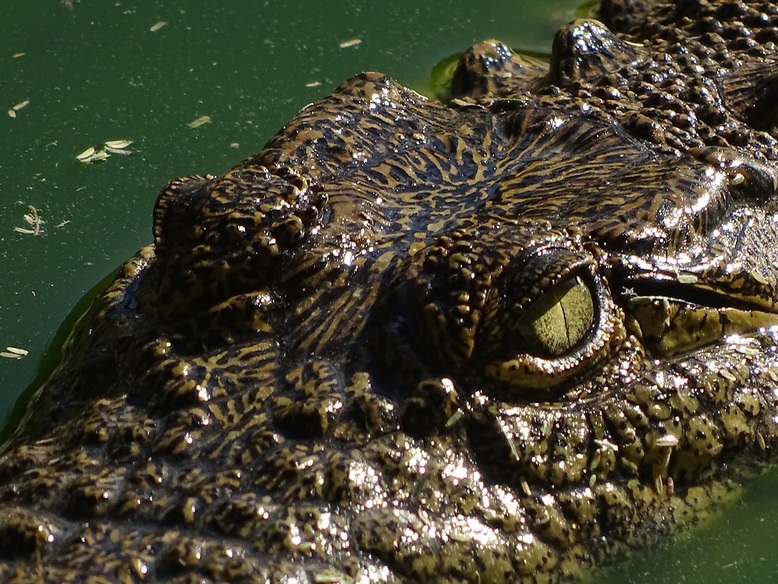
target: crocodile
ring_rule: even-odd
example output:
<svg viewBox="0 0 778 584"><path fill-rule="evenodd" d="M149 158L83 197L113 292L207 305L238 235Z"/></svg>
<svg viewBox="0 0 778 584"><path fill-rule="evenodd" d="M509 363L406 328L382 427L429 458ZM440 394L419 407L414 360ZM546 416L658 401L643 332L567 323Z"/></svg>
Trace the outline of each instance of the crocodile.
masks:
<svg viewBox="0 0 778 584"><path fill-rule="evenodd" d="M597 19L579 19L558 31L548 64L523 56L496 40L477 44L461 56L446 100L430 100L379 73L363 73L346 81L327 97L302 109L264 148L225 174L177 178L163 189L153 211L153 243L129 260L80 321L66 344L62 363L34 396L23 420L0 454L0 582L557 582L585 578L593 569L717 513L748 476L773 461L778 444L778 148L778 4L735 0L603 0Z"/></svg>

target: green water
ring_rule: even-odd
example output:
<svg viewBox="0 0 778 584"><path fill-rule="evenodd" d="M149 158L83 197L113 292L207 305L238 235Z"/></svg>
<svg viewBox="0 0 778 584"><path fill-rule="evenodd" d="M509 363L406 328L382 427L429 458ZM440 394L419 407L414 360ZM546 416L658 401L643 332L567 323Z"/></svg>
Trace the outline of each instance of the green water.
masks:
<svg viewBox="0 0 778 584"><path fill-rule="evenodd" d="M496 37L524 50L548 52L553 33L560 24L572 19L578 0L508 1L369 2L330 0L203 2L199 0L74 0L72 11L58 0L7 0L0 16L0 349L10 346L24 349L30 353L19 361L0 357L0 424L7 422L18 396L56 360L55 334L84 297L150 238L150 217L156 195L170 178L193 173L221 173L254 152L302 106L328 93L340 81L361 70L381 70L424 93L430 87L430 72L437 62L483 38ZM719 582L764 582L778 579L778 568L772 554L778 540L778 506L771 502L778 480L773 474L759 481L747 498L721 520L616 573L608 583ZM115 154L101 164L81 164L75 156L93 145L120 139L133 140L131 157ZM40 235L16 232L13 228L31 229L24 218L32 204L43 221ZM191 129L188 123L207 115L211 122ZM26 101L30 101L11 118L5 111ZM340 43L360 38L358 45L341 49Z"/></svg>

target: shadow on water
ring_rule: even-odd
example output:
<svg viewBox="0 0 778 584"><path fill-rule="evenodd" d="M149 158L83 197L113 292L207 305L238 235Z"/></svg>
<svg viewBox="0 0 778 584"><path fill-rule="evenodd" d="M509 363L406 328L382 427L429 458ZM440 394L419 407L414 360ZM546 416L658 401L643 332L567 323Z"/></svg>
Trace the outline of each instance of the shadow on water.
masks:
<svg viewBox="0 0 778 584"><path fill-rule="evenodd" d="M777 581L778 571L775 553L778 529L778 507L775 502L775 495L778 491L778 468L772 467L749 479L741 497L716 516L669 539L656 549L641 552L625 563L609 569L604 576L600 575L590 584L760 584Z"/></svg>
<svg viewBox="0 0 778 584"><path fill-rule="evenodd" d="M76 304L54 334L51 342L41 357L37 365L35 376L28 386L23 390L13 406L4 426L0 428L0 452L2 452L6 441L10 439L25 416L28 404L60 364L62 360L64 347L79 320L89 309L94 301L108 286L112 282L119 270L118 267L89 290Z"/></svg>

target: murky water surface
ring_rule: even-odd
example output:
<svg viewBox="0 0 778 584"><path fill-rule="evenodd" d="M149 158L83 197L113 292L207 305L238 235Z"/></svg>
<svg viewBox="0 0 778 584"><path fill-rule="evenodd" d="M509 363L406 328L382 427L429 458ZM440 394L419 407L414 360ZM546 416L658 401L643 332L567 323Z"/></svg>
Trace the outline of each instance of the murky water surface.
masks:
<svg viewBox="0 0 778 584"><path fill-rule="evenodd" d="M526 51L548 52L557 26L574 18L578 0L466 1L462 0L373 2L337 0L292 2L237 0L222 3L197 0L11 0L3 5L0 25L0 352L10 346L29 352L21 359L0 358L0 425L7 424L19 395L56 362L59 342L107 276L150 239L151 212L157 193L170 178L195 173L221 173L255 151L305 104L325 95L343 79L363 70L379 70L424 93L431 91L430 72L436 63L480 40L494 36ZM778 538L777 472L764 477L727 516L674 542L664 550L643 556L599 582L613 583L760 583L778 579L778 565L774 553ZM121 140L132 141L129 157L116 152L100 164L83 164L75 157L89 148Z"/></svg>

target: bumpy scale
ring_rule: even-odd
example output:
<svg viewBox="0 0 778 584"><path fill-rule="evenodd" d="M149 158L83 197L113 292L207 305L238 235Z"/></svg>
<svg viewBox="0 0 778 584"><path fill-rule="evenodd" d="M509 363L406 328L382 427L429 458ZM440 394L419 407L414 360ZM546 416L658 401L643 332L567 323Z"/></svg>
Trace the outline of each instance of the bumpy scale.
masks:
<svg viewBox="0 0 778 584"><path fill-rule="evenodd" d="M193 176L174 181L161 193L154 215L154 243L132 259L80 323L68 344L64 362L31 402L28 416L0 457L0 580L8 582L282 582L553 582L580 577L595 565L707 516L735 492L741 473L773 457L778 442L776 160L778 7L768 2L606 0L597 21L576 21L559 32L548 68L489 40L463 55L446 104L427 100L378 73L359 74L301 112L262 151L223 176Z"/></svg>

